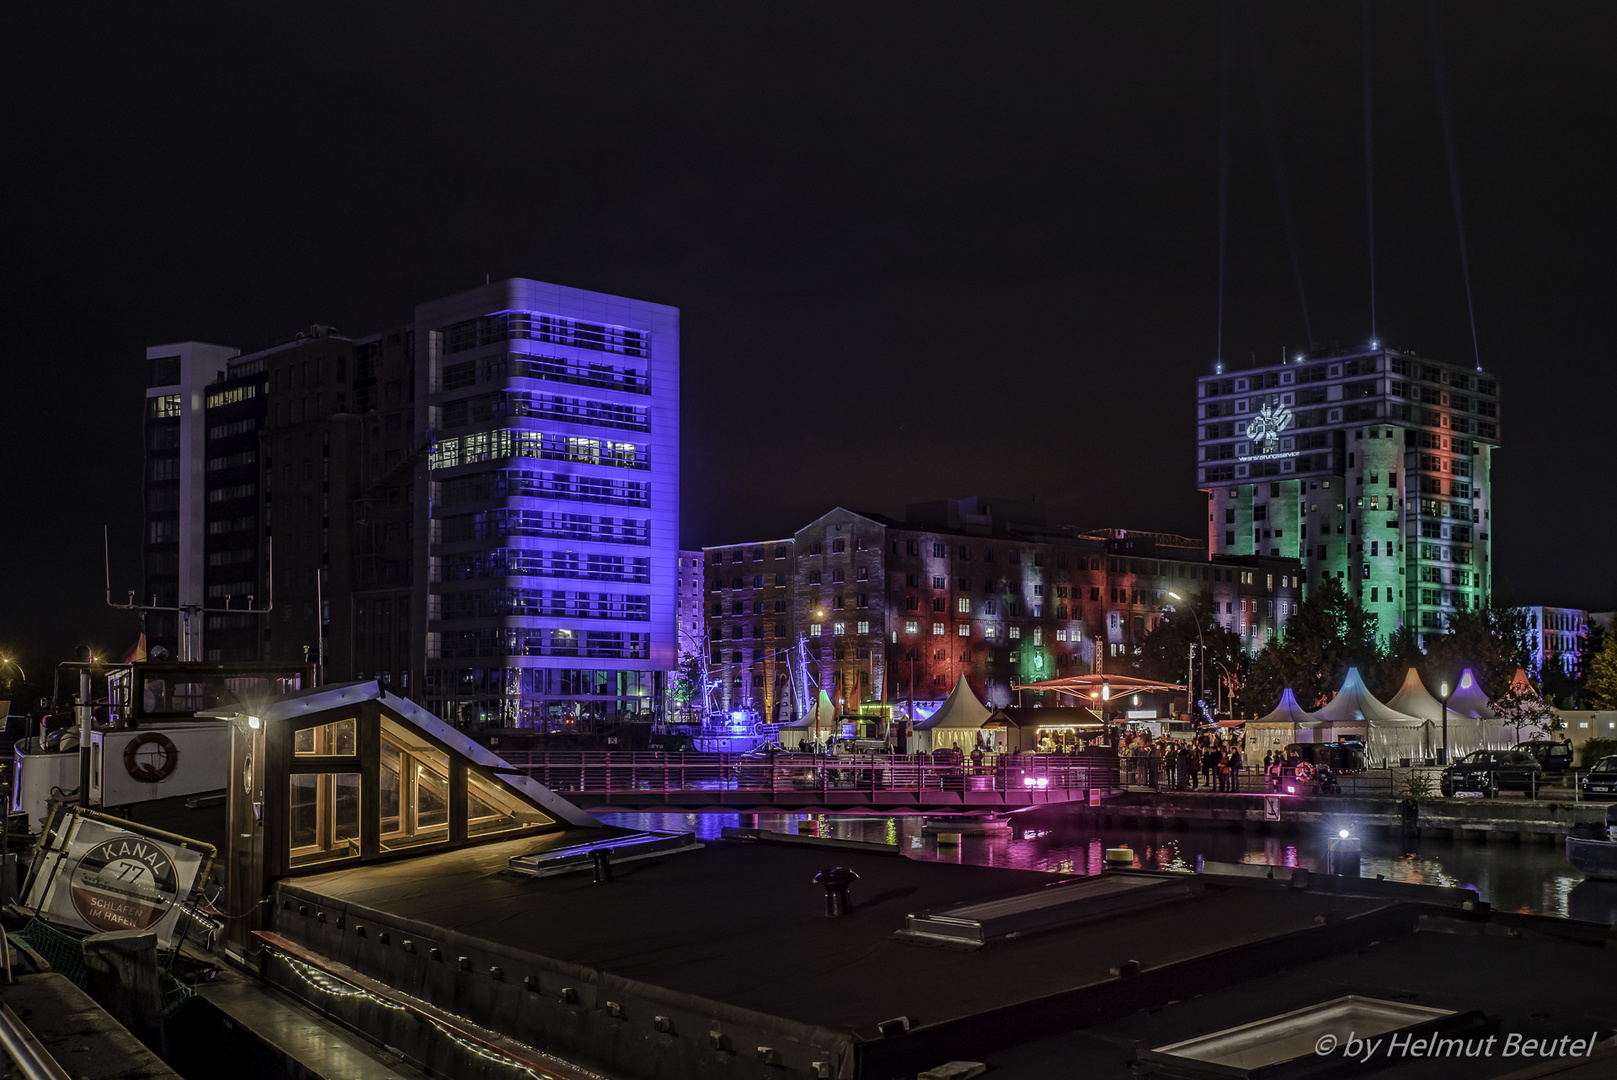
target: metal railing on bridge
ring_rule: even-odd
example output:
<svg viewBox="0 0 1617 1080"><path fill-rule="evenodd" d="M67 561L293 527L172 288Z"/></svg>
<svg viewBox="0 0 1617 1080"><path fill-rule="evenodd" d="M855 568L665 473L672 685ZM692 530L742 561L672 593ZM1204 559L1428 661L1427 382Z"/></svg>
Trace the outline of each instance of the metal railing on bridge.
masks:
<svg viewBox="0 0 1617 1080"><path fill-rule="evenodd" d="M1118 763L1112 755L986 755L962 760L928 755L856 755L797 753L755 754L723 754L576 751L572 752L513 752L502 755L508 763L547 787L559 792L701 791L778 792L801 791L919 791L1002 792L1099 789L1109 791L1120 789Z"/></svg>

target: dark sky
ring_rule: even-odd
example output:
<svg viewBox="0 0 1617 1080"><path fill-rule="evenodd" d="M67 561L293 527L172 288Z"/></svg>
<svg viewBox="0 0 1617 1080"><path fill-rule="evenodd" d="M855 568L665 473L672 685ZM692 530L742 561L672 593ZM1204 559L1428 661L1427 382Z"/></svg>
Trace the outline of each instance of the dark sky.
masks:
<svg viewBox="0 0 1617 1080"><path fill-rule="evenodd" d="M835 504L897 513L906 502L983 493L1047 500L1057 521L1201 534L1204 508L1193 478L1193 377L1211 370L1217 330L1219 69L1226 56L1233 85L1224 349L1232 365L1307 343L1273 160L1285 179L1314 339L1370 338L1358 4L689 4L330 5L260 9L36 5L9 13L5 235L8 519L0 538L0 644L52 662L77 640L123 646L135 624L102 604L101 524L112 525L115 587L137 583L141 405L146 345L193 338L254 348L316 321L358 334L406 320L412 304L497 277L525 276L676 305L682 309L684 545L784 535ZM1505 394L1493 540L1498 572L1519 602L1617 607L1617 487L1612 468L1617 379L1612 353L1617 8L1609 3L1467 3L1440 7L1481 357ZM1377 2L1373 10L1379 335L1393 345L1463 360L1473 349L1425 7Z"/></svg>

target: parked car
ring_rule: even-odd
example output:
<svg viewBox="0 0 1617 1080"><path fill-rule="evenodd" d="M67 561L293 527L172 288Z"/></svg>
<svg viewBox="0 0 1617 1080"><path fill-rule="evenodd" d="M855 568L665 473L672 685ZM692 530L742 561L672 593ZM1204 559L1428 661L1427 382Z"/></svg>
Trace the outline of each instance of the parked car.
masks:
<svg viewBox="0 0 1617 1080"><path fill-rule="evenodd" d="M1583 795L1606 795L1617 797L1617 755L1608 755L1597 760L1589 771L1579 780Z"/></svg>
<svg viewBox="0 0 1617 1080"><path fill-rule="evenodd" d="M1440 790L1444 796L1452 796L1461 791L1475 791L1491 798L1506 789L1534 790L1543 784L1544 769L1530 753L1517 750L1505 751L1480 750L1468 755L1443 770L1440 779Z"/></svg>
<svg viewBox="0 0 1617 1080"><path fill-rule="evenodd" d="M1520 743L1515 746L1514 750L1529 753L1537 760L1546 773L1561 774L1570 770L1573 762L1573 747L1569 741L1540 740Z"/></svg>

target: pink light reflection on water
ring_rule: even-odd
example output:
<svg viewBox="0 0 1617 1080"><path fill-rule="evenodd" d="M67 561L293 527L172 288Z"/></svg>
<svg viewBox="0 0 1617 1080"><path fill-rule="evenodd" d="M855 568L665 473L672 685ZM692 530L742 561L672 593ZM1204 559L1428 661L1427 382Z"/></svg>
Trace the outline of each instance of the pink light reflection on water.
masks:
<svg viewBox="0 0 1617 1080"><path fill-rule="evenodd" d="M938 846L934 837L923 833L920 816L875 816L717 813L709 814L602 814L607 823L638 829L693 832L703 841L718 839L722 827L744 827L892 844L910 858L1068 874L1095 875L1104 871L1104 848L1125 845L1135 851L1134 865L1146 869L1194 870L1198 859L1323 870L1327 837L1253 835L1225 830L1144 831L1100 826L1079 816L1013 816L1011 829L987 835L963 835L961 844ZM1367 836L1360 874L1400 882L1475 888L1485 901L1510 911L1525 908L1544 914L1600 920L1617 917L1617 883L1582 882L1557 848L1474 844Z"/></svg>

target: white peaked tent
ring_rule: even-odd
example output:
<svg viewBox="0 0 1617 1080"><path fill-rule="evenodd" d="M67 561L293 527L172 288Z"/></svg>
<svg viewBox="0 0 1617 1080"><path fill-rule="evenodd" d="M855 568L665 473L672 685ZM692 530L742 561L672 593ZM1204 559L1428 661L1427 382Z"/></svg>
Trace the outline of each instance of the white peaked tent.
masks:
<svg viewBox="0 0 1617 1080"><path fill-rule="evenodd" d="M1462 671L1458 685L1449 701L1450 712L1459 712L1471 718L1480 719L1492 719L1497 716L1472 669L1467 668Z"/></svg>
<svg viewBox="0 0 1617 1080"><path fill-rule="evenodd" d="M1405 678L1399 690L1387 703L1388 707L1409 716L1440 723L1443 705L1427 691L1417 669L1412 666L1407 670Z"/></svg>
<svg viewBox="0 0 1617 1080"><path fill-rule="evenodd" d="M1432 722L1394 710L1370 694L1356 668L1350 668L1338 693L1331 701L1313 714L1315 719L1330 722L1334 734L1366 731L1365 741L1367 757L1373 763L1397 763L1403 759L1420 760L1428 756L1430 744L1429 732Z"/></svg>
<svg viewBox="0 0 1617 1080"><path fill-rule="evenodd" d="M1416 669L1410 667L1400 691L1386 704L1397 711L1431 723L1430 736L1433 749L1442 748L1445 735L1443 702L1426 689ZM1446 719L1446 734L1449 760L1455 760L1489 744L1488 733L1483 720L1461 708L1461 695L1458 690L1450 697ZM1461 678L1462 685L1468 681L1474 688L1475 682L1468 670Z"/></svg>
<svg viewBox="0 0 1617 1080"><path fill-rule="evenodd" d="M1516 743L1514 728L1505 728L1493 721L1496 715L1472 670L1468 668L1462 671L1458 684L1448 701L1448 720L1449 760L1453 760L1479 749L1507 749Z"/></svg>
<svg viewBox="0 0 1617 1080"><path fill-rule="evenodd" d="M1477 725L1479 733L1477 748L1498 749L1511 749L1521 740L1534 737L1524 730L1519 736L1515 726L1504 721L1490 703L1472 669L1462 670L1458 686L1449 703L1452 725L1454 712L1459 712Z"/></svg>
<svg viewBox="0 0 1617 1080"><path fill-rule="evenodd" d="M910 748L911 752L928 753L934 750L958 747L967 752L976 747L983 722L989 718L991 712L975 695L968 685L965 677L961 676L947 700L928 718L914 725L914 743Z"/></svg>
<svg viewBox="0 0 1617 1080"><path fill-rule="evenodd" d="M1261 763L1264 755L1271 751L1281 751L1291 743L1316 741L1313 734L1321 725L1299 705L1292 690L1288 688L1283 691L1277 707L1270 713L1245 725L1246 743L1246 760Z"/></svg>
<svg viewBox="0 0 1617 1080"><path fill-rule="evenodd" d="M841 725L837 718L835 708L826 690L821 689L815 703L803 717L779 729L778 739L785 750L796 750L801 741L824 745L827 740L841 733Z"/></svg>

